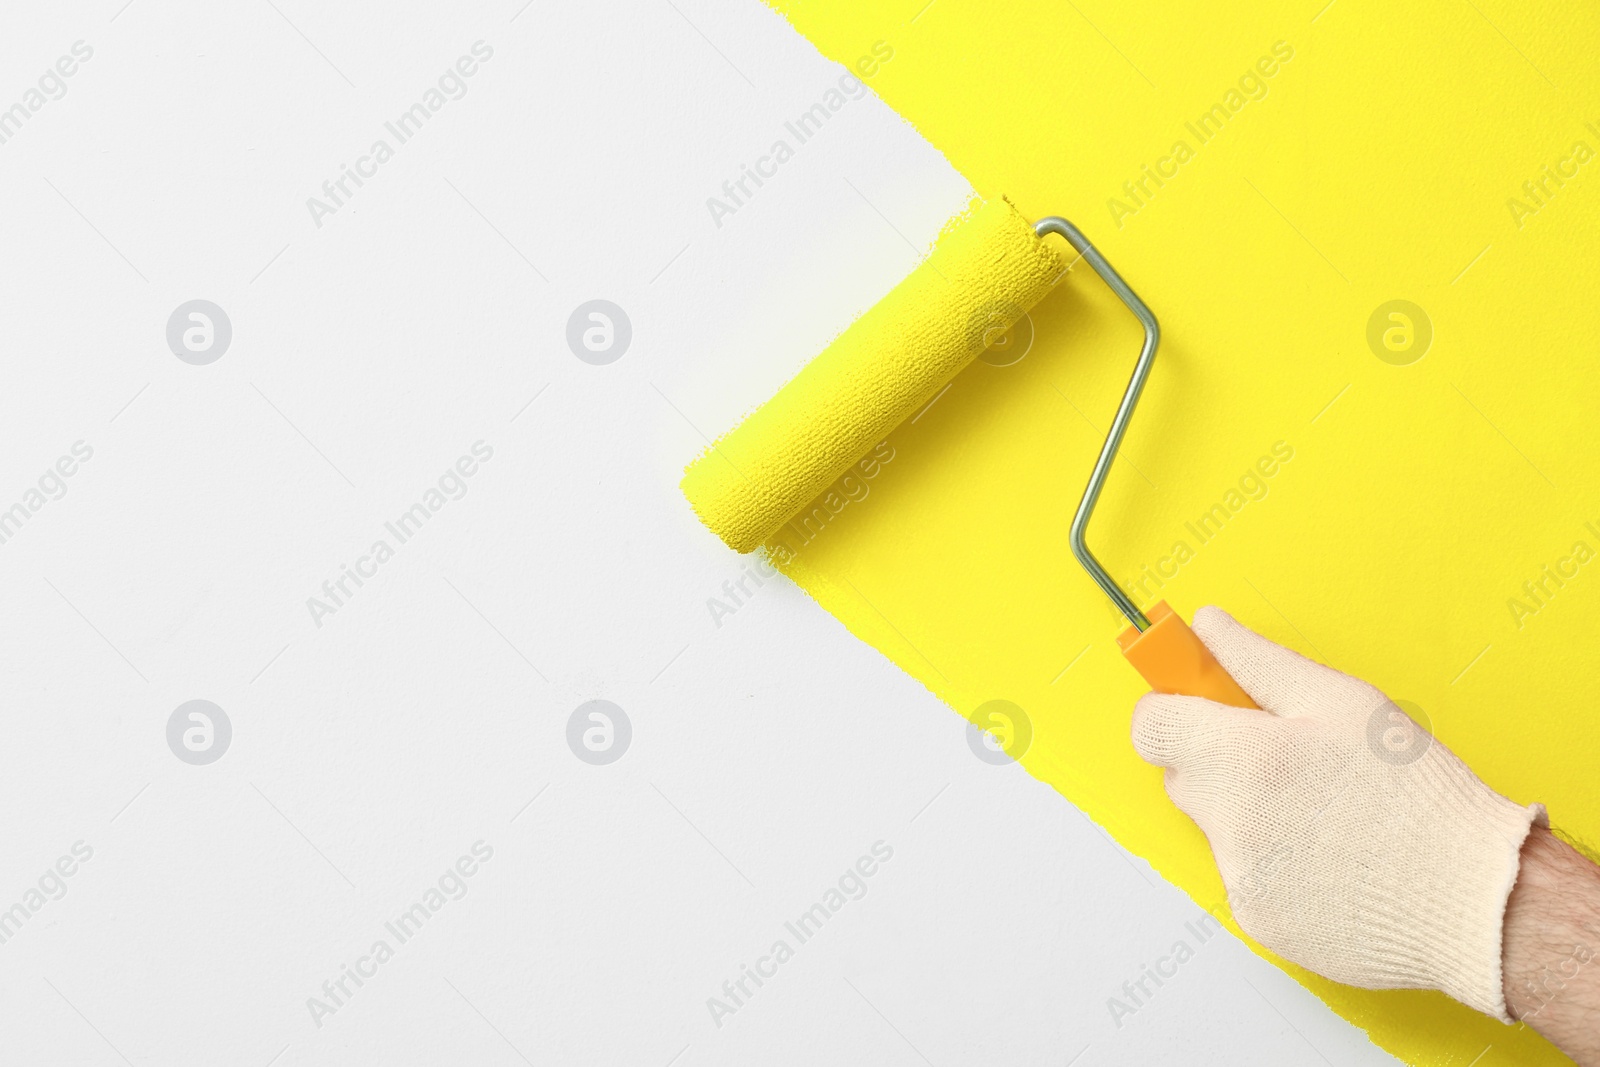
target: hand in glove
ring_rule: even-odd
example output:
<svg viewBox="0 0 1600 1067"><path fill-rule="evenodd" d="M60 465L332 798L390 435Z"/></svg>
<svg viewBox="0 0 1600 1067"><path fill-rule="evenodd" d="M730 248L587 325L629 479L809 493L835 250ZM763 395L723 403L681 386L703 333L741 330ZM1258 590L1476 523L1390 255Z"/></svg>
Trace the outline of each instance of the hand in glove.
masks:
<svg viewBox="0 0 1600 1067"><path fill-rule="evenodd" d="M1261 709L1240 709L1196 697L1150 694L1138 701L1133 720L1133 743L1142 759L1165 767L1166 792L1207 835L1240 927L1279 955L1337 981L1368 988L1432 988L1509 1023L1502 983L1502 933L1507 901L1518 875L1520 851L1532 825L1546 823L1542 805L1521 806L1499 795L1372 685L1295 654L1246 629L1218 608L1205 608L1195 615L1193 631Z"/></svg>

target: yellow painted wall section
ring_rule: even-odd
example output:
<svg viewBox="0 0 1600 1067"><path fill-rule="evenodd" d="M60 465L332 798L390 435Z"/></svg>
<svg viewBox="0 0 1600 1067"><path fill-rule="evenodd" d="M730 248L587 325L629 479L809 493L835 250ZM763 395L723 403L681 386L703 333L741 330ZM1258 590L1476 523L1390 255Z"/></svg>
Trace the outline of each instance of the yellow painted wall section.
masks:
<svg viewBox="0 0 1600 1067"><path fill-rule="evenodd" d="M1473 3L1136 5L1084 0L908 0L890 5L797 0L776 5L826 56L848 66L892 48L892 62L871 65L869 85L948 157L984 198L1010 197L1029 218L1061 213L1079 224L1158 314L1165 334L1153 377L1089 536L1108 568L1144 605L1165 597L1184 614L1214 602L1279 642L1368 679L1422 710L1436 734L1494 787L1519 802L1545 801L1558 828L1600 840L1595 681L1600 669L1600 478L1593 427L1600 413L1600 257L1600 14L1578 4ZM889 437L869 489L818 529L786 540L792 576L826 608L962 714L1002 697L1029 715L1034 739L1021 761L1209 910L1226 898L1205 841L1129 747L1129 712L1144 686L1115 650L1120 620L1066 550L1068 522L1138 349L1138 325L1090 271L1079 268L1032 312L1033 346L1014 366L973 363L930 410ZM1503 1026L1428 991L1367 992L1284 967L1402 1060L1431 1067L1567 1062L1527 1028Z"/></svg>

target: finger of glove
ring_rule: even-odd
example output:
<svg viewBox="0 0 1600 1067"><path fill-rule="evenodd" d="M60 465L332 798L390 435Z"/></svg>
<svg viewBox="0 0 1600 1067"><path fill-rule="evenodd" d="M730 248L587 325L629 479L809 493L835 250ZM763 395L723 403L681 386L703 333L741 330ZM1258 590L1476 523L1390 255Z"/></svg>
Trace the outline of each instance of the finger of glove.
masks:
<svg viewBox="0 0 1600 1067"><path fill-rule="evenodd" d="M1257 709L1244 709L1193 696L1151 693L1141 698L1135 706L1131 730L1134 749L1146 762L1167 767L1185 767L1199 762L1209 753L1219 753L1232 748L1228 739L1250 720L1272 719L1268 712Z"/></svg>
<svg viewBox="0 0 1600 1067"><path fill-rule="evenodd" d="M1215 853L1218 831L1226 826L1227 808L1222 799L1226 794L1218 788L1220 783L1214 775L1210 775L1192 765L1181 767L1167 767L1163 773L1163 784L1165 792L1176 807L1191 819L1204 834Z"/></svg>
<svg viewBox="0 0 1600 1067"><path fill-rule="evenodd" d="M1192 629L1224 669L1260 707L1276 715L1286 717L1304 716L1377 693L1368 684L1289 650L1243 626L1221 609L1210 605L1196 612Z"/></svg>

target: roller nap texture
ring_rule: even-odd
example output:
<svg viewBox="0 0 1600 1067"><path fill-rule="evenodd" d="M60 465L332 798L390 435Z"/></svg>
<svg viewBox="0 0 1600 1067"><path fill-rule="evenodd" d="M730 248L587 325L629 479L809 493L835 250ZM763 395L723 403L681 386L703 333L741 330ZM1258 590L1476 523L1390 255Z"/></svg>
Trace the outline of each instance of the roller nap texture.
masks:
<svg viewBox="0 0 1600 1067"><path fill-rule="evenodd" d="M721 438L687 468L681 488L704 524L738 552L750 552L819 495L900 423L914 414L986 346L1034 305L1067 269L1060 253L1034 233L1031 224L1004 199L979 205L946 229L927 258L887 296L861 316L767 402Z"/></svg>

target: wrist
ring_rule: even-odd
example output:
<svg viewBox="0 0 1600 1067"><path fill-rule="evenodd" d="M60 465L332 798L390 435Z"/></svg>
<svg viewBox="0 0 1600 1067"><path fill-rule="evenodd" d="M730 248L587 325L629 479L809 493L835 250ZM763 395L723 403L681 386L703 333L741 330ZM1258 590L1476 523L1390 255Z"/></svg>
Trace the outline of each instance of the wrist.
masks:
<svg viewBox="0 0 1600 1067"><path fill-rule="evenodd" d="M1600 1015L1600 868L1545 828L1536 825L1523 846L1520 874L1507 902L1503 938L1503 981L1507 1006L1512 1016L1529 1024L1582 1064L1600 1064L1600 1036L1596 1035L1595 1019Z"/></svg>

